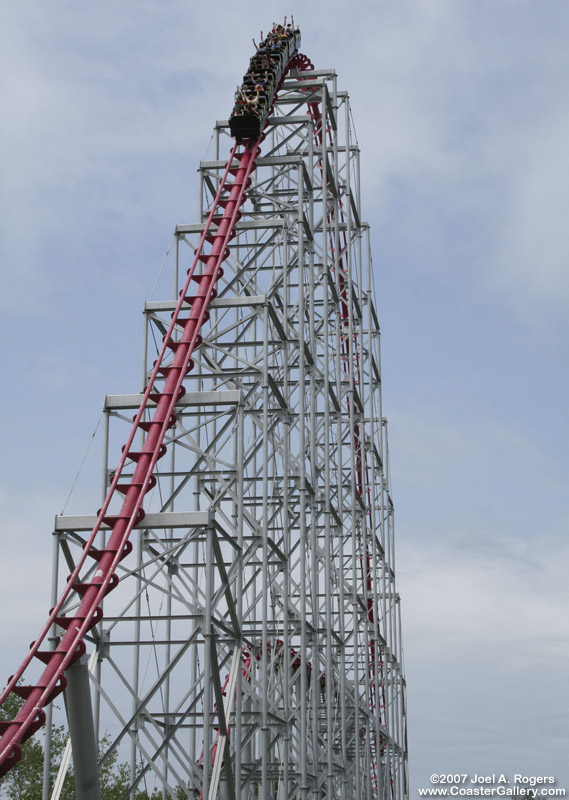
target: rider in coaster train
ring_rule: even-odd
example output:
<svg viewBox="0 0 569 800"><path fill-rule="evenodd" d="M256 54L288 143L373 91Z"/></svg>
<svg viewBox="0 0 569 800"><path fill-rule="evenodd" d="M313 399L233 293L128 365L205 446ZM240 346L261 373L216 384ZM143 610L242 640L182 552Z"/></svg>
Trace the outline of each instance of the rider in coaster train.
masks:
<svg viewBox="0 0 569 800"><path fill-rule="evenodd" d="M262 32L259 46L253 41L256 51L255 55L251 58L249 68L243 79L243 84L236 90L235 103L230 119L231 134L239 141L246 139L255 139L259 137L264 123L264 118L270 109L270 104L283 67L287 60L290 43L294 41L299 28L294 26L294 20L287 24L285 16L284 25L274 23L270 31L264 39Z"/></svg>

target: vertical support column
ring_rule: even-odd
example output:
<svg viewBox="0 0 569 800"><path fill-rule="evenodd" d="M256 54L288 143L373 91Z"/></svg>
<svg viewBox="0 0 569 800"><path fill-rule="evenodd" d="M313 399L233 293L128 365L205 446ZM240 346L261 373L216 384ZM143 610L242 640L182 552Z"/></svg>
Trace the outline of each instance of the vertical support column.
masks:
<svg viewBox="0 0 569 800"><path fill-rule="evenodd" d="M72 747L74 774L77 800L101 800L97 756L97 744L94 730L89 681L88 658L84 654L77 662L66 671L67 685L65 691L65 702Z"/></svg>
<svg viewBox="0 0 569 800"><path fill-rule="evenodd" d="M211 599L213 595L213 538L214 534L213 523L209 523L206 532L205 594L205 602L203 626L204 642L204 649L203 658L204 662L203 673L204 678L203 695L203 773L202 793L203 798L209 798L211 771L211 738L212 690L213 684L211 658L213 640Z"/></svg>
<svg viewBox="0 0 569 800"><path fill-rule="evenodd" d="M104 422L103 441L102 478L101 505L103 505L108 486L109 466L109 444L110 412L106 407L103 413ZM102 663L103 659L102 644L105 639L104 624L102 619L97 628L99 635L99 642L97 646L99 653L96 663L94 672L95 682L97 686L101 686L102 674ZM95 735L98 742L100 731L100 716L101 696L99 691L96 691L94 697L94 705L93 712ZM100 531L99 538L99 548L104 548L105 536L104 531ZM147 326L145 318L144 331L144 348L146 348Z"/></svg>
<svg viewBox="0 0 569 800"><path fill-rule="evenodd" d="M303 337L304 341L308 341L312 360L309 372L309 386L308 443L307 450L299 456L308 462L308 474L311 488L309 504L310 510L310 532L308 542L310 554L310 584L309 591L310 601L306 613L310 612L311 636L310 659L312 667L311 706L311 745L314 775L312 786L312 796L319 799L321 790L321 751L319 745L320 689L320 659L322 651L320 644L321 632L319 602L318 535L320 517L318 495L316 437L317 424L316 407L318 390L315 357L317 351L315 305L315 254L313 246L309 253L309 265L307 273L308 287L304 275L300 290L308 293L308 323L306 332ZM306 319L301 319L301 326L305 330ZM324 266L326 258L326 249L324 244Z"/></svg>
<svg viewBox="0 0 569 800"><path fill-rule="evenodd" d="M235 759L234 770L236 794L237 800L242 800L241 788L242 782L242 751L243 668L242 664L243 642L243 586L244 582L242 557L243 549L243 518L244 514L243 501L244 465L240 454L244 452L244 404L240 401L237 411L235 446L235 465L237 473L237 499L235 503L235 524L240 554L240 562L236 580L236 610L241 637L238 643L240 662L236 680Z"/></svg>
<svg viewBox="0 0 569 800"><path fill-rule="evenodd" d="M141 592L142 584L141 575L143 540L140 532L137 536L136 559L137 559L136 582L135 621L134 625L135 633L132 681L132 723L130 757L130 781L134 787L136 780L136 769L138 728L140 723L139 716L139 693L140 671L140 641L141 625L140 621L141 613ZM135 800L135 789L133 788L130 794L130 800Z"/></svg>
<svg viewBox="0 0 569 800"><path fill-rule="evenodd" d="M268 626L269 592L268 535L268 499L269 492L268 481L269 477L268 448L269 443L268 438L269 425L268 414L269 399L268 370L268 308L266 303L263 308L263 350L262 383L263 408L262 415L262 484L263 490L262 513L262 542L261 585L262 597L261 606L262 610L261 627L261 775L261 797L269 797L268 772L270 737L268 723L269 685L268 654L269 647Z"/></svg>
<svg viewBox="0 0 569 800"><path fill-rule="evenodd" d="M299 538L299 583L300 639L299 663L300 675L300 689L297 700L299 707L299 762L300 796L301 800L308 800L308 717L307 712L308 698L307 641L307 630L306 611L307 601L306 584L307 578L306 561L307 551L306 518L307 514L306 497L306 467L305 460L302 456L299 460L298 486L299 508L298 534ZM298 451L304 455L306 446L306 434L304 421L306 389L306 363L304 349L304 329L305 299L302 287L305 253L305 246L303 226L303 185L300 181L296 214L296 229L298 240L297 286L298 304L297 332L295 346L298 356L298 395L296 421L298 432ZM310 129L308 135L308 144L310 149L312 140Z"/></svg>
<svg viewBox="0 0 569 800"><path fill-rule="evenodd" d="M46 710L46 726L44 742L43 778L42 791L42 800L49 800L50 771L51 763L51 735L53 712L53 707L51 703ZM54 607L57 601L58 591L59 557L59 537L57 533L53 533L52 575L51 600L51 606ZM51 651L56 648L56 642L55 625L51 629L49 642Z"/></svg>
<svg viewBox="0 0 569 800"><path fill-rule="evenodd" d="M289 770L292 732L291 709L292 704L291 691L292 685L291 674L291 651L289 609L288 599L290 587L291 567L290 563L291 543L289 508L291 502L290 491L290 411L291 405L289 375L289 324L288 315L284 314L283 327L285 339L282 343L283 351L283 395L285 406L283 421L283 464L284 468L283 481L283 551L285 557L282 580L283 608L283 674L282 678L283 704L283 714L285 721L282 749L282 775L276 800L288 800L289 792ZM289 286L289 239L285 229L283 245L283 293L284 307L288 308L290 303ZM298 177L299 195L302 190L302 169L298 168Z"/></svg>
<svg viewBox="0 0 569 800"><path fill-rule="evenodd" d="M331 511L330 496L331 492L330 469L330 343L331 336L329 302L330 289L328 280L330 269L329 261L337 262L338 254L338 198L333 201L333 224L334 252L324 259L323 290L323 339L322 344L323 354L323 424L324 494L323 512L324 518L324 598L325 636L325 696L326 742L326 792L328 797L334 797L334 758L333 751L335 720L333 700L334 674L332 651L333 646L332 591L332 567L333 551L331 539ZM326 167L327 163L326 132L329 127L333 138L332 161L333 179L337 186L336 138L326 110L323 116L323 192L327 197L327 180ZM327 233L325 229L324 238L326 247ZM326 225L326 212L322 223Z"/></svg>

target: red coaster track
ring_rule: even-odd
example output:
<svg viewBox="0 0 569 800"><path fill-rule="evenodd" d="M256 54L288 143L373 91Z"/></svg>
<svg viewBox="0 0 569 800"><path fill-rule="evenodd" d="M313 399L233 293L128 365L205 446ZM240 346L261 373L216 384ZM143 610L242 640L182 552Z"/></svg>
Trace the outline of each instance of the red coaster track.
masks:
<svg viewBox="0 0 569 800"><path fill-rule="evenodd" d="M228 244L235 234L235 228L260 148L261 138L233 146L221 181L170 324L117 467L95 525L84 546L83 554L69 578L64 590L22 663L0 696L0 707L12 692L25 700L14 720L0 722L0 777L7 773L21 758L21 745L45 723L45 708L66 686L65 670L85 652L84 635L102 619L101 600L118 585L117 564L133 550L129 537L133 528L144 517L143 498L156 482L153 472L156 464L166 453L165 434L176 422L175 407L178 400L185 392L183 385L184 377L193 367L192 354L201 341L200 330L209 317L208 304L216 296L215 283L223 273L222 264L229 254ZM46 664L40 679L28 686L21 681L34 658ZM65 633L54 650L41 649L54 623L64 629ZM294 53L284 68L281 80L293 68L307 69L313 67L305 56ZM62 616L62 608L72 591L82 598L74 616ZM90 583L81 583L80 574L87 559L94 559L99 565ZM111 528L106 546L100 550L95 548L95 541L103 523ZM137 464L129 483L120 483L126 462ZM111 514L109 506L118 493L124 496L119 514ZM146 433L142 451L133 450L134 438L141 429ZM181 338L174 338L175 326L184 326ZM173 351L173 360L168 364L168 352ZM197 283L197 291L193 295L190 286ZM146 412L152 415L150 421L145 421Z"/></svg>

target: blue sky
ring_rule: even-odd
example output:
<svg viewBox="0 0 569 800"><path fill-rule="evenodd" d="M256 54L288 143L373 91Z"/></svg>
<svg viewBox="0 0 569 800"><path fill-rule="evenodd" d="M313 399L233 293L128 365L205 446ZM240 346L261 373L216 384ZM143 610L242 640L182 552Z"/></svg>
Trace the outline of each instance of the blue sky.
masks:
<svg viewBox="0 0 569 800"><path fill-rule="evenodd" d="M569 562L567 379L569 266L569 5L562 0L382 0L354 5L317 0L301 7L220 0L214 6L179 0L102 2L5 0L0 10L1 118L0 260L3 349L1 506L3 671L9 677L48 610L52 517L61 510L100 415L104 394L134 391L140 380L141 309L152 288L175 224L196 220L197 164L207 153L214 121L226 117L258 30L292 10L303 31L303 49L316 66L334 66L350 98L361 151L364 217L371 223L378 306L382 325L384 409L389 420L392 479L397 516L398 582L402 597L409 708L411 796L437 771L553 775L569 789L566 755L569 736L567 567ZM68 509L92 514L99 503L98 460L90 456Z"/></svg>

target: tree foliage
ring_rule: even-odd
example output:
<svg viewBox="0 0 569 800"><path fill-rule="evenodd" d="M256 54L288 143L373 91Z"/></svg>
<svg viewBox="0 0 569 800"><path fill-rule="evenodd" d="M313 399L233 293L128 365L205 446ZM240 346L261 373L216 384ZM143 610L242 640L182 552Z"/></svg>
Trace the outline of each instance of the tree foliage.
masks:
<svg viewBox="0 0 569 800"><path fill-rule="evenodd" d="M44 749L41 735L30 739L22 745L22 756L20 760L0 782L0 800L42 800ZM99 774L101 790L101 800L122 800L129 786L129 769L127 764L118 762L118 754L114 750L101 766ZM64 726L53 725L52 730L50 777L50 798L67 742L67 734ZM12 693L0 709L0 720L10 720L14 718L24 701ZM59 800L75 800L75 791L72 764L70 763ZM154 789L150 795L147 791L137 791L135 800L162 800L162 790ZM99 744L99 754L104 753L108 749L109 737L105 735ZM176 792L176 800L185 800L187 793L179 787Z"/></svg>

